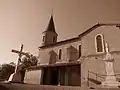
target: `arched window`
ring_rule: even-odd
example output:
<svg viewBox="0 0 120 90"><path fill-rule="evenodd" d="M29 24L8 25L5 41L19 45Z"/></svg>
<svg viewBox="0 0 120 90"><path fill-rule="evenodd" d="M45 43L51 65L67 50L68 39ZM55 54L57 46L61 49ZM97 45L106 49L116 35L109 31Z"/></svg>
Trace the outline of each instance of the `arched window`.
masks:
<svg viewBox="0 0 120 90"><path fill-rule="evenodd" d="M43 36L43 43L45 40L45 36Z"/></svg>
<svg viewBox="0 0 120 90"><path fill-rule="evenodd" d="M56 38L57 37L53 36L53 42L56 42Z"/></svg>
<svg viewBox="0 0 120 90"><path fill-rule="evenodd" d="M79 59L81 56L81 45L79 45Z"/></svg>
<svg viewBox="0 0 120 90"><path fill-rule="evenodd" d="M104 52L104 48L103 35L102 34L97 34L99 35L96 35L95 39L95 43L96 45L95 44L96 48L96 52Z"/></svg>
<svg viewBox="0 0 120 90"><path fill-rule="evenodd" d="M59 49L59 59L61 59L62 53L61 49Z"/></svg>

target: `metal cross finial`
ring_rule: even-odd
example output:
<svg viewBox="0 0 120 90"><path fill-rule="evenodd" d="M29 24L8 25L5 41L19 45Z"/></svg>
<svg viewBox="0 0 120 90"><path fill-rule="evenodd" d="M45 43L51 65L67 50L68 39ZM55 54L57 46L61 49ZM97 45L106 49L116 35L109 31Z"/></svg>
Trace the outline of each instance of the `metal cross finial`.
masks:
<svg viewBox="0 0 120 90"><path fill-rule="evenodd" d="M53 0L51 0L51 5L52 9L51 13L52 17L54 13L54 9L53 9L55 5L55 1Z"/></svg>
<svg viewBox="0 0 120 90"><path fill-rule="evenodd" d="M54 12L53 7L52 9L51 16L53 16Z"/></svg>

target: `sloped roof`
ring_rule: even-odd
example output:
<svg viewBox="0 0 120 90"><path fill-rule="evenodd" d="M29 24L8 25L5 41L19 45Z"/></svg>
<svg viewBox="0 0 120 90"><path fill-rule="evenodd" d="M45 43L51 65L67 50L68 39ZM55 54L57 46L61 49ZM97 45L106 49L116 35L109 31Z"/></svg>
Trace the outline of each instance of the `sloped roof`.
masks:
<svg viewBox="0 0 120 90"><path fill-rule="evenodd" d="M88 29L84 32L79 35L79 37L82 37L91 32L97 28L101 26L113 26L120 27L120 24L117 24L113 23L115 24L111 23L98 23L96 24L90 28Z"/></svg>
<svg viewBox="0 0 120 90"><path fill-rule="evenodd" d="M81 38L78 37L75 37L73 38L61 41L51 44L43 46L38 47L41 48L46 48L59 45L62 44L64 44L71 41L75 41Z"/></svg>
<svg viewBox="0 0 120 90"><path fill-rule="evenodd" d="M67 43L67 42L79 40L80 39L84 36L88 34L97 28L101 26L113 26L120 27L120 24L106 23L98 23L96 24L90 28L88 29L87 30L76 37L69 39L58 42L56 42L56 43L44 46L40 46L39 48L45 48L58 45L59 44Z"/></svg>
<svg viewBox="0 0 120 90"><path fill-rule="evenodd" d="M65 63L58 63L52 64L48 64L44 65L46 64L36 66L32 66L28 68L25 68L30 71L31 70L37 70L42 68L46 68L50 67L48 68L53 67L62 67L69 66L73 65L71 66L76 65L80 65L81 62L77 61L73 62Z"/></svg>
<svg viewBox="0 0 120 90"><path fill-rule="evenodd" d="M47 31L55 32L55 27L53 19L53 18L52 14L48 25L48 26L46 30Z"/></svg>

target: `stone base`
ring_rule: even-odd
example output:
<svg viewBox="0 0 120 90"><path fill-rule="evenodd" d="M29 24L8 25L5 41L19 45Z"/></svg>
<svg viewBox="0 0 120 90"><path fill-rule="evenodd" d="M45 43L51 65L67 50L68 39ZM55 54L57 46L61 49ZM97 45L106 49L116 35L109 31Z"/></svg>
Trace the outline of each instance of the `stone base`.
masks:
<svg viewBox="0 0 120 90"><path fill-rule="evenodd" d="M18 72L16 73L11 74L8 80L8 82L21 83L23 82L21 82L22 78L21 74Z"/></svg>
<svg viewBox="0 0 120 90"><path fill-rule="evenodd" d="M102 86L106 88L119 88L120 84L120 82L114 81L104 81L103 83L102 81Z"/></svg>

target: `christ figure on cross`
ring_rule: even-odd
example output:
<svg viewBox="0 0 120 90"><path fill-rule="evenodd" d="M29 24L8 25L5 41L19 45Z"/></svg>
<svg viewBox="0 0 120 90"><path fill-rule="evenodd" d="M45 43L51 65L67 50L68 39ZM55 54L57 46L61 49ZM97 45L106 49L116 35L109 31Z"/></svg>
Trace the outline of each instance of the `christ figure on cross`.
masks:
<svg viewBox="0 0 120 90"><path fill-rule="evenodd" d="M24 55L28 57L30 57L28 53L22 52L23 50L23 44L21 44L20 51L16 50L12 50L13 53L17 53L18 55L18 59L16 63L15 73L17 71L18 67L20 64L22 55Z"/></svg>
<svg viewBox="0 0 120 90"><path fill-rule="evenodd" d="M21 44L20 51L16 50L13 50L11 51L18 54L18 58L16 63L15 72L12 74L11 75L8 80L8 82L17 82L21 83L22 81L22 76L19 70L22 69L18 66L20 65L22 55L24 55L28 57L29 57L29 54L21 51L23 51L23 44Z"/></svg>
<svg viewBox="0 0 120 90"><path fill-rule="evenodd" d="M18 58L15 69L15 73L16 73L19 65L21 61L22 54L23 48L23 44L21 44L20 51L14 50L12 50L12 52L17 53L18 53ZM18 52L16 52L16 51L17 51Z"/></svg>
<svg viewBox="0 0 120 90"><path fill-rule="evenodd" d="M23 48L23 44L21 44L20 51L15 50L11 50L13 51L11 52L18 53L18 59L16 63L15 72L12 74L10 76L8 80L8 82L21 82L22 78L21 74L20 73L19 71L18 73L18 68L20 64L22 55L24 55L24 52L22 52Z"/></svg>

